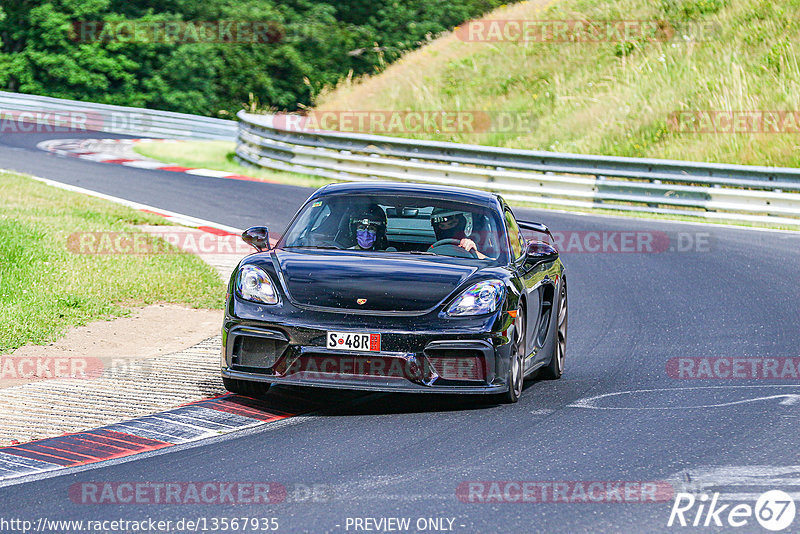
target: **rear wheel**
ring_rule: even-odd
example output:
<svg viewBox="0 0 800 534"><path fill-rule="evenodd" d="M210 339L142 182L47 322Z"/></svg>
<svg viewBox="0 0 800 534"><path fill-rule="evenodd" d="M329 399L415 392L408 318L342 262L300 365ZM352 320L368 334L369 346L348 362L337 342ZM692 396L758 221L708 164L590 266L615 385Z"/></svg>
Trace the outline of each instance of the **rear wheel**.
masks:
<svg viewBox="0 0 800 534"><path fill-rule="evenodd" d="M267 383L247 381L223 377L222 379L225 389L230 392L233 393L256 398L264 396L268 391L271 384Z"/></svg>
<svg viewBox="0 0 800 534"><path fill-rule="evenodd" d="M519 399L522 393L524 382L525 368L525 321L524 312L521 306L517 310L516 317L513 324L513 339L507 380L509 387L508 391L501 395L502 402L507 403L516 403Z"/></svg>
<svg viewBox="0 0 800 534"><path fill-rule="evenodd" d="M541 377L545 379L559 379L563 373L565 363L567 334L568 314L568 307L566 283L563 283L560 291L557 312L556 336L554 343L553 351L550 363L546 367L542 368Z"/></svg>

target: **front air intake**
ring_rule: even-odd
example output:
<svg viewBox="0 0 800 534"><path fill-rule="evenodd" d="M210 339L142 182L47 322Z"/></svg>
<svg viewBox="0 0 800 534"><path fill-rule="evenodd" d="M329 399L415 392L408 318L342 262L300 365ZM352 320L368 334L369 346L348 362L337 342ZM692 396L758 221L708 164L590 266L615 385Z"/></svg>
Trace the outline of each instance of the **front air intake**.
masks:
<svg viewBox="0 0 800 534"><path fill-rule="evenodd" d="M234 366L247 368L264 370L273 367L275 363L287 346L286 342L274 339L246 336L246 335L236 337L233 350L231 362Z"/></svg>
<svg viewBox="0 0 800 534"><path fill-rule="evenodd" d="M480 351L456 349L428 349L426 352L428 361L438 375L443 379L457 381L484 381L486 377L486 365L483 355Z"/></svg>

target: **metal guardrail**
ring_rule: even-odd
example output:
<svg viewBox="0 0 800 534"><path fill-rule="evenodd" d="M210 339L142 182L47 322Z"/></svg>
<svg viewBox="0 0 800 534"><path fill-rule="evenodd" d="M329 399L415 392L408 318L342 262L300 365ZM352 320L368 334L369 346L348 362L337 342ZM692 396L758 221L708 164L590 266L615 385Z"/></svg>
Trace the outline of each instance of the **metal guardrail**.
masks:
<svg viewBox="0 0 800 534"><path fill-rule="evenodd" d="M506 199L562 207L594 208L687 215L709 218L800 225L800 169L555 153L327 131L294 131L274 124L272 116L238 112L239 130L236 155L241 162L259 167L319 176L342 181L395 180L465 186L500 192Z"/></svg>
<svg viewBox="0 0 800 534"><path fill-rule="evenodd" d="M86 130L158 138L187 139L234 140L237 133L237 122L233 121L165 111L101 104L18 93L0 92L0 134L24 129L26 124L38 123L37 132L46 132L49 125L53 131L75 131Z"/></svg>

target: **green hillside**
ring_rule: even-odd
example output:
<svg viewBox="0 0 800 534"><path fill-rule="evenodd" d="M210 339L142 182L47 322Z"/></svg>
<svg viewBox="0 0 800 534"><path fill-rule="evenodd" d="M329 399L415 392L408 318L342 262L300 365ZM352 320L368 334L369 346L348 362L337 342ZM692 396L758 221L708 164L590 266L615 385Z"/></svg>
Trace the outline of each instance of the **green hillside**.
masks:
<svg viewBox="0 0 800 534"><path fill-rule="evenodd" d="M800 0L585 0L557 0L553 2L534 1L495 10L488 18L507 20L653 21L665 28L679 29L673 36L653 39L635 37L627 41L609 39L598 42L469 42L463 38L464 27L410 53L378 75L345 82L318 98L318 110L389 110L506 112L532 118L531 123L510 131L479 133L456 132L409 134L405 136L541 150L800 167L800 71L796 54L800 46ZM703 110L713 110L721 121L736 111L740 120L763 121L737 124L737 133L714 132L714 125L725 130L725 122L707 123ZM796 112L778 116L780 124L774 127L759 110ZM779 133L755 133L771 128ZM670 116L681 120L670 123Z"/></svg>

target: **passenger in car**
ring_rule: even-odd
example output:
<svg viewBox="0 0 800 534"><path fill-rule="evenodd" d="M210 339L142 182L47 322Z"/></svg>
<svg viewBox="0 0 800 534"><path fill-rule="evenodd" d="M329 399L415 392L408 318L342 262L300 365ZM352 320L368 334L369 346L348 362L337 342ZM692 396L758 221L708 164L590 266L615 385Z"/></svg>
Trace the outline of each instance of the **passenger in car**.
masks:
<svg viewBox="0 0 800 534"><path fill-rule="evenodd" d="M356 244L349 248L355 250L387 250L387 244L386 232L387 220L385 213L381 207L376 204L372 204L365 209L354 214L350 219L350 227L353 240Z"/></svg>

